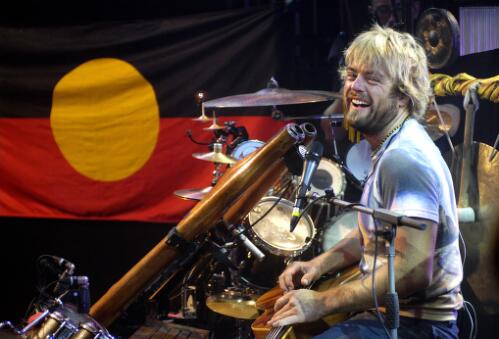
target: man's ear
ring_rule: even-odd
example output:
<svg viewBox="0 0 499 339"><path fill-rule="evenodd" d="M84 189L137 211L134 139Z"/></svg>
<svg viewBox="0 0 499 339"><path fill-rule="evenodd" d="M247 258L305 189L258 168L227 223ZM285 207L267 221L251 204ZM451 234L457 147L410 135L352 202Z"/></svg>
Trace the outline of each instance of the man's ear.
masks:
<svg viewBox="0 0 499 339"><path fill-rule="evenodd" d="M409 107L410 101L408 97L402 94L399 94L398 99L398 106L399 108L408 109Z"/></svg>

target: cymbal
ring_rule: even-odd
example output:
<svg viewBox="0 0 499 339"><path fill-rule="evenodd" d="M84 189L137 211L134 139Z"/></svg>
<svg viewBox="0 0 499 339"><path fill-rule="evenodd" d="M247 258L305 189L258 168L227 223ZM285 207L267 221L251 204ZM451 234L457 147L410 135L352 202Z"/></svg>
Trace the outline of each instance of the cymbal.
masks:
<svg viewBox="0 0 499 339"><path fill-rule="evenodd" d="M209 186L204 188L198 189L199 188L175 190L174 194L178 197L186 200L190 200L199 201L207 194L211 191L212 187L213 186Z"/></svg>
<svg viewBox="0 0 499 339"><path fill-rule="evenodd" d="M252 93L229 96L211 100L203 103L204 107L211 108L242 107L272 106L321 102L328 101L341 97L340 94L333 92L313 90L290 90L282 88L266 88L253 93Z"/></svg>
<svg viewBox="0 0 499 339"><path fill-rule="evenodd" d="M432 139L432 140L436 140L443 136L445 133L449 133L451 137L455 134L458 128L460 119L460 114L459 110L456 106L449 104L444 105L438 105L439 110L443 121L443 125L438 116L437 110L435 108L432 104L424 116L425 128Z"/></svg>
<svg viewBox="0 0 499 339"><path fill-rule="evenodd" d="M220 164L227 164L231 165L235 164L238 160L231 156L224 154L222 150L223 150L223 145L220 143L214 143L213 146L213 150L212 152L202 153L193 153L192 155L193 157L198 159Z"/></svg>
<svg viewBox="0 0 499 339"><path fill-rule="evenodd" d="M218 125L215 120L209 127L203 128L203 130L217 130L224 129L224 126Z"/></svg>
<svg viewBox="0 0 499 339"><path fill-rule="evenodd" d="M292 120L330 120L341 121L345 118L343 114L333 114L331 115L321 115L301 116L291 116L283 117L283 120L287 120L285 121Z"/></svg>
<svg viewBox="0 0 499 339"><path fill-rule="evenodd" d="M246 294L241 291L233 290L227 290L219 294L209 296L206 301L206 306L214 312L227 316L240 319L256 319L259 313L256 307L256 296L250 294Z"/></svg>
<svg viewBox="0 0 499 339"><path fill-rule="evenodd" d="M209 152L205 153L193 153L192 156L197 159L202 160L209 161L215 163L223 164L227 164L231 165L236 163L237 161L236 159L230 156L223 153L213 152Z"/></svg>

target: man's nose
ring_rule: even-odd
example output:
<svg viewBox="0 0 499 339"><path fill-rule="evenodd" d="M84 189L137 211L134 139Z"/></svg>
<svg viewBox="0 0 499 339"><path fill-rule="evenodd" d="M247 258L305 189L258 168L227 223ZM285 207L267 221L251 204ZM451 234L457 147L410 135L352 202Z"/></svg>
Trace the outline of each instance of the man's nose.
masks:
<svg viewBox="0 0 499 339"><path fill-rule="evenodd" d="M365 80L363 76L359 74L355 79L352 84L352 89L354 89L356 91L360 92L364 91L365 87Z"/></svg>

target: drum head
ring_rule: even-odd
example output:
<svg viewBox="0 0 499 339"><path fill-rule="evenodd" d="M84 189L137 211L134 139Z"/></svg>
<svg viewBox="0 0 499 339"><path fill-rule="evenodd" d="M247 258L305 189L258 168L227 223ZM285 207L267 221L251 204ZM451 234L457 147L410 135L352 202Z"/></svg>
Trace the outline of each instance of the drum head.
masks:
<svg viewBox="0 0 499 339"><path fill-rule="evenodd" d="M346 166L355 177L355 178L361 182L365 180L368 175L370 168L371 162L370 147L367 141L364 139L358 143L353 145L349 150L346 157Z"/></svg>
<svg viewBox="0 0 499 339"><path fill-rule="evenodd" d="M273 209L249 231L254 240L272 254L295 257L300 254L308 248L315 235L315 229L313 222L308 214L303 215L294 231L290 233L290 223L293 206L291 202L282 198ZM248 219L251 225L268 211L274 204L278 198L276 197L266 197L261 200L249 214Z"/></svg>
<svg viewBox="0 0 499 339"><path fill-rule="evenodd" d="M241 160L257 150L265 145L265 143L261 141L257 140L248 140L240 143L235 147L231 154L232 157L238 160Z"/></svg>
<svg viewBox="0 0 499 339"><path fill-rule="evenodd" d="M335 196L339 197L343 195L346 187L346 181L345 176L341 168L338 164L331 160L326 158L322 158L314 175L312 179L310 191L316 193L321 196L325 194L325 189L333 189Z"/></svg>
<svg viewBox="0 0 499 339"><path fill-rule="evenodd" d="M322 248L324 252L330 249L340 242L344 238L354 229L357 227L358 219L358 212L354 211L350 211L342 214L332 219L324 225L324 229L322 243Z"/></svg>

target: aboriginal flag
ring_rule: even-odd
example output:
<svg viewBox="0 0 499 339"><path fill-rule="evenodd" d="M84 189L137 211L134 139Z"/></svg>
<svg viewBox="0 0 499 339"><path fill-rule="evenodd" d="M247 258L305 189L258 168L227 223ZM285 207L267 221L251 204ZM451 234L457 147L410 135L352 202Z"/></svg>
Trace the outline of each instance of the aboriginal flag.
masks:
<svg viewBox="0 0 499 339"><path fill-rule="evenodd" d="M211 141L213 133L202 129L210 124L193 121L200 113L193 97L200 90L205 90L211 99L256 91L264 87L276 71L279 22L277 15L271 9L255 9L214 13L159 20L96 23L61 27L0 27L0 169L0 216L111 219L168 222L177 222L194 204L173 196L176 189L207 187L211 184L213 163L194 159L192 153L209 151L207 147L195 144L185 136L189 129L198 140ZM246 113L221 112L221 122L232 120L248 130L250 138L265 141L283 125L263 113Z"/></svg>

